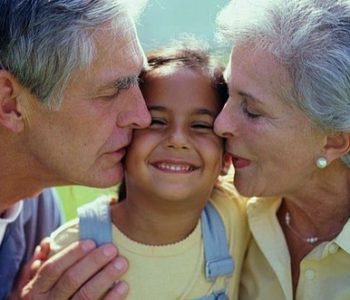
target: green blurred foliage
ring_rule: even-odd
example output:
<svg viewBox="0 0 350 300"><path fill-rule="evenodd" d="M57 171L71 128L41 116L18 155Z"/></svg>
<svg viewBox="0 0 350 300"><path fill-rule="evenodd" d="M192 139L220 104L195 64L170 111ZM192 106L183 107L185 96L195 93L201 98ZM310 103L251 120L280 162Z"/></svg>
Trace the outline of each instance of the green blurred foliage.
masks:
<svg viewBox="0 0 350 300"><path fill-rule="evenodd" d="M64 213L65 221L68 221L76 217L77 217L77 208L85 203L93 200L102 195L106 195L116 196L117 186L109 188L103 189L95 188L80 186L65 186L63 187L57 187L56 190L61 201L62 206Z"/></svg>

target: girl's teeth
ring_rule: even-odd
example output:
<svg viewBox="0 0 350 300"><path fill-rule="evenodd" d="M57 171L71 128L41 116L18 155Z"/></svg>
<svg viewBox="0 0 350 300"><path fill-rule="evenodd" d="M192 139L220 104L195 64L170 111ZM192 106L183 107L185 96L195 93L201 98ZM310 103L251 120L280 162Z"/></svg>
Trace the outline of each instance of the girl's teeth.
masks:
<svg viewBox="0 0 350 300"><path fill-rule="evenodd" d="M160 163L159 165L158 163L158 168L165 170L169 170L175 172L180 172L189 171L191 170L191 166L187 165L176 165L165 163Z"/></svg>

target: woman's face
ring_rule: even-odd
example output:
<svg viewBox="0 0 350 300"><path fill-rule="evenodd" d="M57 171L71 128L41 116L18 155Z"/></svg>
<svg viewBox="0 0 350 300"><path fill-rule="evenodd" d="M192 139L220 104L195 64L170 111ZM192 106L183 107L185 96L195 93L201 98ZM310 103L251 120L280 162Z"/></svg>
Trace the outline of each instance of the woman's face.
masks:
<svg viewBox="0 0 350 300"><path fill-rule="evenodd" d="M285 68L276 62L271 54L262 50L257 50L241 47L233 50L225 75L229 88L229 100L215 121L214 128L217 134L227 138L226 151L231 154L235 168L234 184L240 193L246 196L272 196L294 194L312 178L316 169L315 162L318 157L322 155L321 149L326 144L326 135L319 130L314 128L308 117L302 112L282 99L282 89L289 89L291 81Z"/></svg>

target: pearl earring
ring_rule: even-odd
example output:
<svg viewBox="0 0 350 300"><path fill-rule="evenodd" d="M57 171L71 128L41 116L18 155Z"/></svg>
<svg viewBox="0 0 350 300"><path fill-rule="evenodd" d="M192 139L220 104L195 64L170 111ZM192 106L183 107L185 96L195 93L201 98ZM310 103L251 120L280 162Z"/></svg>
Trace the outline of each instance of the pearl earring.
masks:
<svg viewBox="0 0 350 300"><path fill-rule="evenodd" d="M321 169L325 168L328 164L327 159L325 157L321 157L317 159L316 163L317 167Z"/></svg>

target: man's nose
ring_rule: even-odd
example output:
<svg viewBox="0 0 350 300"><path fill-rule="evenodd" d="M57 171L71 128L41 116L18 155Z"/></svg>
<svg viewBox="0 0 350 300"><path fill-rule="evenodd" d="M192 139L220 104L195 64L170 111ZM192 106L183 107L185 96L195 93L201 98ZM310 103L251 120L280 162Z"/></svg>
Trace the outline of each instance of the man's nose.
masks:
<svg viewBox="0 0 350 300"><path fill-rule="evenodd" d="M151 116L148 110L144 99L140 90L138 86L134 86L129 89L127 98L124 103L124 107L121 108L123 112L119 113L117 122L118 126L123 127L129 127L137 129L145 128L149 126L151 122Z"/></svg>

